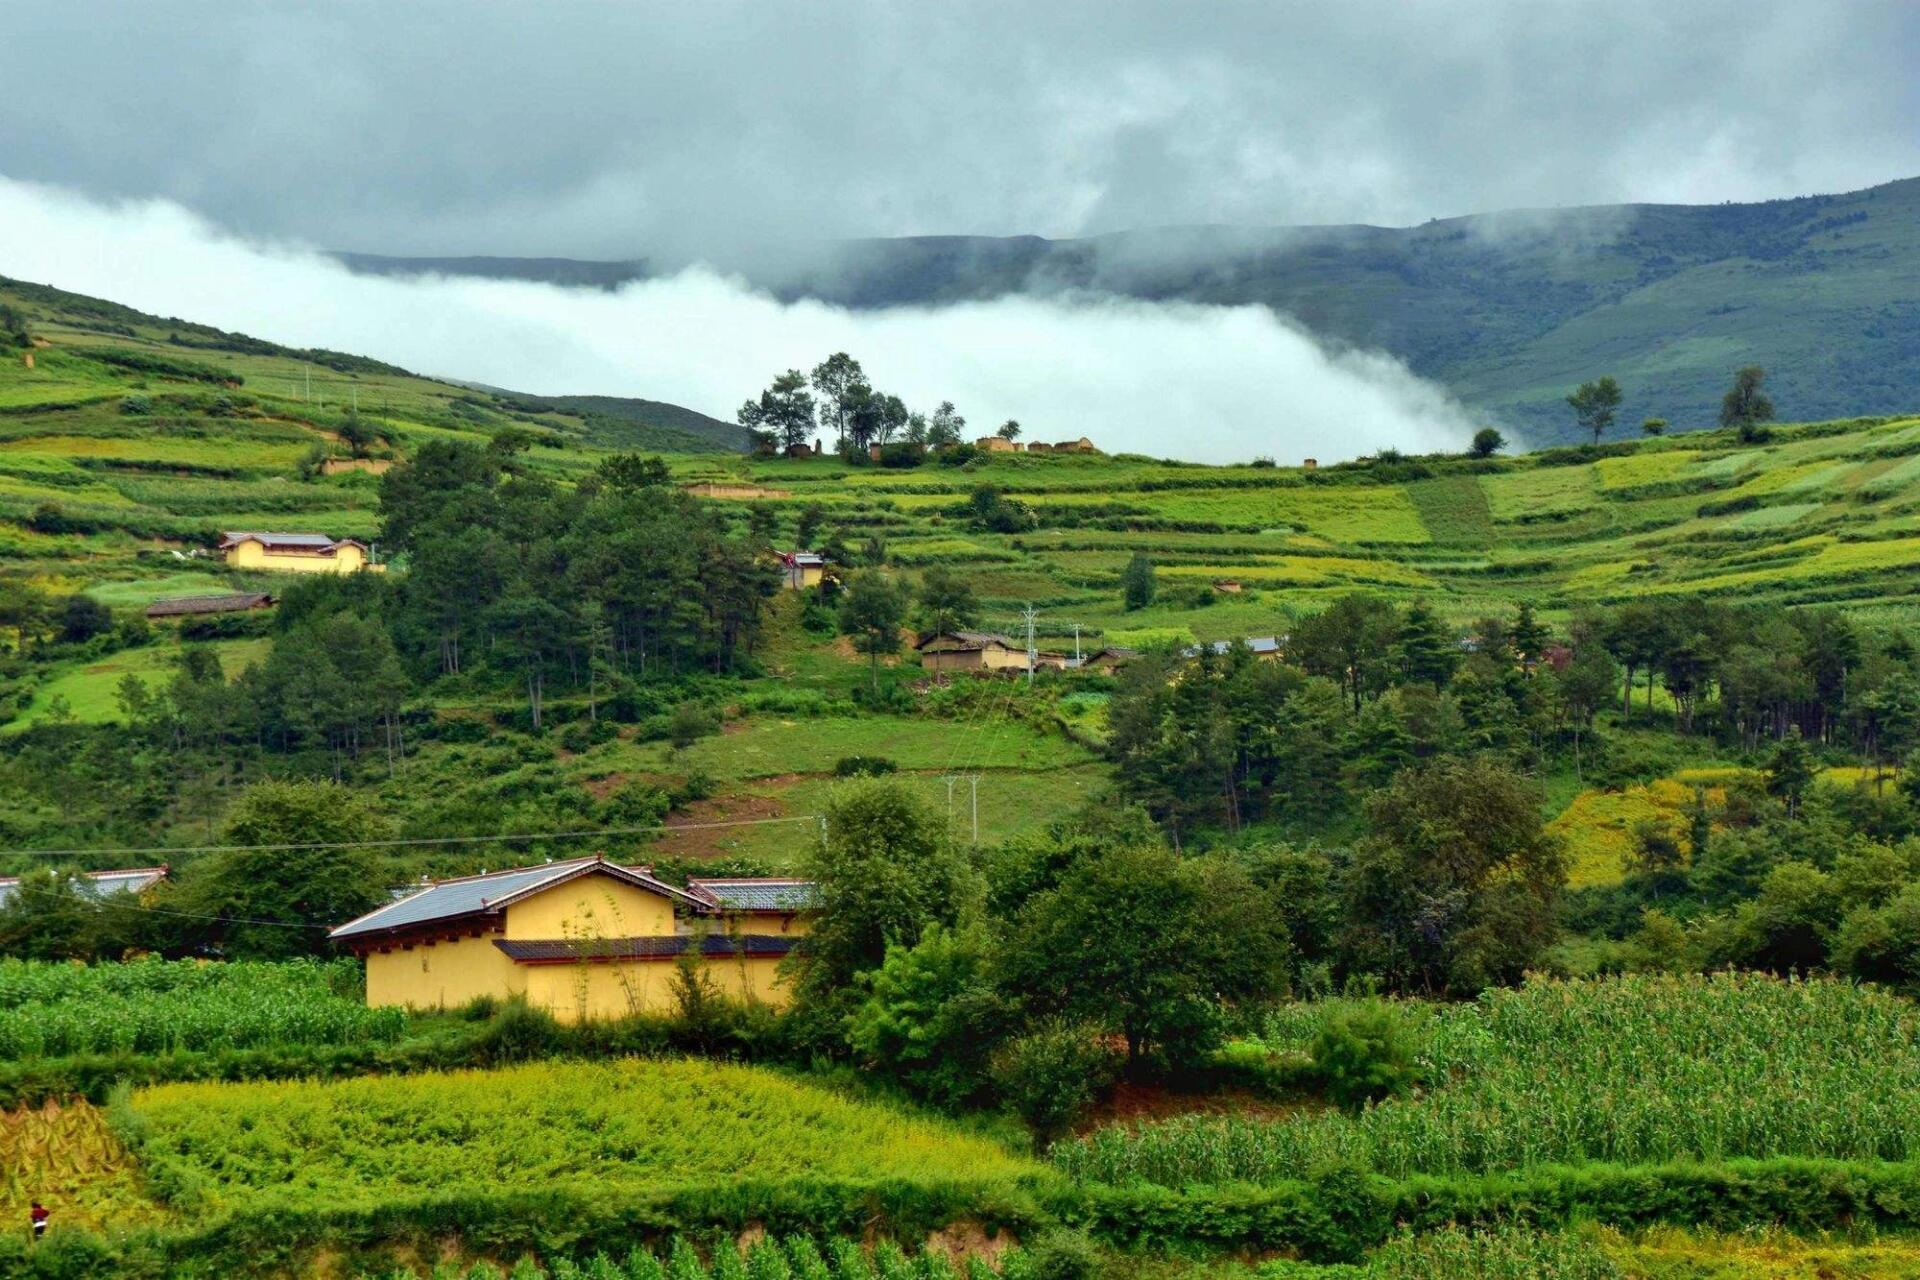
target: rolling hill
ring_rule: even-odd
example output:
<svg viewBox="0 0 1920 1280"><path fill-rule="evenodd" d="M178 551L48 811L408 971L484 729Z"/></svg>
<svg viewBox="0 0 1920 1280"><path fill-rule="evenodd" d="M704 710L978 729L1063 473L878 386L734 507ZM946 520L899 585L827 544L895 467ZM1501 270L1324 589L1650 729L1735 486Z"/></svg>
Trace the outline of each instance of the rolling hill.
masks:
<svg viewBox="0 0 1920 1280"><path fill-rule="evenodd" d="M683 429L699 416L600 397L538 397L422 379L368 357L294 350L41 287L0 282L0 302L26 315L34 346L6 350L0 367L0 571L88 586L118 606L220 586L226 579L192 556L228 527L296 527L367 538L377 531L375 475L318 464L350 453L340 430L355 415L375 432L367 463L403 458L422 440L449 436L483 442L511 428L532 436L525 464L561 479L584 475L608 449L665 451L678 478L759 486L784 539L807 506L819 506L827 533L883 540L890 560L912 574L937 563L966 570L1002 626L1026 603L1040 605L1043 634L1131 644L1158 637L1210 639L1283 630L1289 615L1356 587L1427 600L1462 621L1524 597L1559 615L1580 603L1680 591L1791 603L1845 601L1858 611L1909 609L1920 569L1920 418L1874 418L1776 427L1755 441L1721 430L1483 460L1454 457L1376 460L1325 468L1211 467L1133 457L1010 455L905 470L718 453ZM1118 574L1136 551L1154 560L1163 590L1151 608L1127 613L1119 604ZM981 526L968 504L987 485L1031 512L1030 527L997 533ZM627 430L653 410L668 422Z"/></svg>
<svg viewBox="0 0 1920 1280"><path fill-rule="evenodd" d="M1734 367L1765 365L1782 412L1802 420L1889 413L1920 401L1920 178L1846 194L1717 206L1629 205L1490 213L1432 221L1417 227L1168 228L1073 240L940 236L793 246L780 270L762 265L783 255L720 265L785 298L813 297L857 308L936 304L1022 292L1098 291L1146 299L1265 305L1294 316L1327 342L1388 350L1483 414L1543 442L1572 439L1572 423L1561 399L1579 381L1611 372L1627 391L1621 422L1664 416L1681 429L1709 425ZM607 287L671 269L650 261L585 262L563 259L410 259L348 253L343 260L362 272L475 274Z"/></svg>

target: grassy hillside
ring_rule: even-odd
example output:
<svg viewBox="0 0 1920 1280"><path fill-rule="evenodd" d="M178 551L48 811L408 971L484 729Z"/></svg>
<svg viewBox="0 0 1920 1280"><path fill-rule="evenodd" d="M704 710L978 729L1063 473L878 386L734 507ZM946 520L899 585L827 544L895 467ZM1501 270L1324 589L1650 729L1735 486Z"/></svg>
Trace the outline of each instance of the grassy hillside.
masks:
<svg viewBox="0 0 1920 1280"><path fill-rule="evenodd" d="M815 270L761 282L787 297L814 296L862 308L950 302L1027 290L1100 289L1144 298L1269 304L1332 340L1386 349L1450 388L1468 405L1543 440L1569 439L1573 424L1561 400L1574 385L1603 372L1618 376L1626 392L1622 422L1665 416L1682 429L1709 423L1733 369L1754 362L1770 368L1782 410L1805 420L1884 412L1920 403L1920 178L1855 192L1743 205L1623 205L1552 211L1516 211L1435 220L1417 227L1181 228L1060 241L952 236L853 242L810 251ZM356 269L446 271L604 285L646 276L650 264L493 259L413 260L348 257Z"/></svg>

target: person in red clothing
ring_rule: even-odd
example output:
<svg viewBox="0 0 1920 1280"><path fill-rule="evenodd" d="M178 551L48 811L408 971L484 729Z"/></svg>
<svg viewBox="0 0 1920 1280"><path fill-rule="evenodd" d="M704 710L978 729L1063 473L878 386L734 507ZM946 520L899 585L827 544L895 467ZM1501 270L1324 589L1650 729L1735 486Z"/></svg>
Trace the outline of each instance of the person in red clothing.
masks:
<svg viewBox="0 0 1920 1280"><path fill-rule="evenodd" d="M37 1241L45 1235L47 1229L50 1212L39 1201L31 1201L30 1216L33 1237Z"/></svg>

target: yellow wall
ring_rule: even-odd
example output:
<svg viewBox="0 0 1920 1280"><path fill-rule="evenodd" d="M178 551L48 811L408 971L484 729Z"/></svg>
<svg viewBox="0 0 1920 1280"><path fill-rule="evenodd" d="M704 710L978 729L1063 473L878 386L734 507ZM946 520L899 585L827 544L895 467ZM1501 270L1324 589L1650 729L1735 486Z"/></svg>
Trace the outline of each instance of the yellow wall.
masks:
<svg viewBox="0 0 1920 1280"><path fill-rule="evenodd" d="M602 874L594 873L579 877L509 906L506 910L506 937L510 939L585 940L671 935L676 931L671 899Z"/></svg>
<svg viewBox="0 0 1920 1280"><path fill-rule="evenodd" d="M359 546L347 545L338 547L332 556L313 554L269 554L260 543L249 539L229 547L225 554L225 563L234 567L283 572L316 573L348 573L366 569L378 572L384 571L384 565L368 565Z"/></svg>
<svg viewBox="0 0 1920 1280"><path fill-rule="evenodd" d="M670 960L589 961L525 966L528 1004L546 1009L561 1021L623 1017L638 1013L670 1013L677 1008L673 991L676 963ZM777 957L702 959L700 969L725 996L783 1006L791 995L779 978Z"/></svg>
<svg viewBox="0 0 1920 1280"><path fill-rule="evenodd" d="M565 1021L674 1010L673 959L517 964L495 946L494 934L367 955L367 1003L426 1009L456 1007L482 994L504 999L519 994ZM503 937L512 940L595 941L621 938L671 936L677 932L672 899L603 874L586 874L506 907ZM789 995L778 979L778 957L702 959L701 968L724 995L780 1005ZM806 916L738 916L732 930L742 933L801 935L809 928Z"/></svg>
<svg viewBox="0 0 1920 1280"><path fill-rule="evenodd" d="M526 990L526 971L494 946L491 935L416 946L412 949L370 954L366 957L367 1002L371 1006L399 1005L422 1009L457 1007L482 994L503 998Z"/></svg>

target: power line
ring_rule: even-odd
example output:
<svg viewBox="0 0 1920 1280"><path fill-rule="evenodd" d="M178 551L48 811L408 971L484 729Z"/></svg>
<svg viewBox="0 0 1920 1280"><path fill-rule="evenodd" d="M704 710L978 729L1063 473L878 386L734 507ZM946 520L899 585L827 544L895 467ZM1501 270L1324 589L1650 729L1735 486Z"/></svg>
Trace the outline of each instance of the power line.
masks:
<svg viewBox="0 0 1920 1280"><path fill-rule="evenodd" d="M201 853L303 851L357 848L390 848L591 838L663 832L702 830L816 821L820 815L810 814L786 817L553 832L467 836L404 838L352 841L275 843L244 845L212 845L0 850L0 857L59 857Z"/></svg>
<svg viewBox="0 0 1920 1280"><path fill-rule="evenodd" d="M232 917L181 911L145 905L137 902L114 902L113 897L130 897L134 895L121 893L101 896L94 901L99 909L138 911L175 917L222 923L302 929L332 929L332 924L280 921L254 918ZM47 897L66 896L54 890L38 889L23 885L15 885L11 892Z"/></svg>

